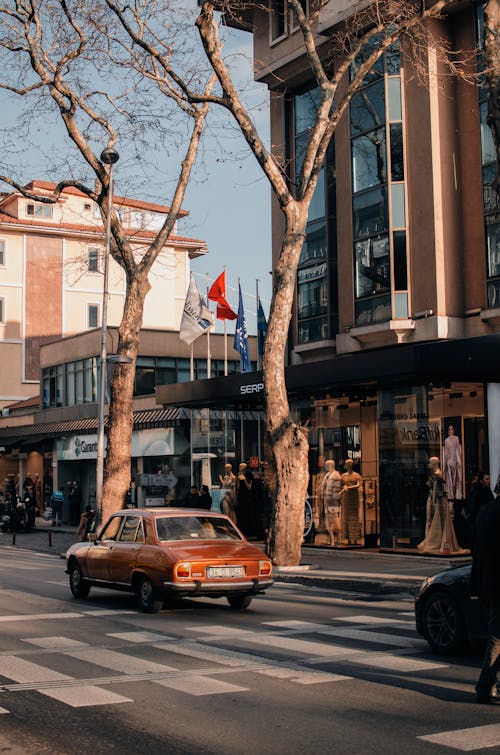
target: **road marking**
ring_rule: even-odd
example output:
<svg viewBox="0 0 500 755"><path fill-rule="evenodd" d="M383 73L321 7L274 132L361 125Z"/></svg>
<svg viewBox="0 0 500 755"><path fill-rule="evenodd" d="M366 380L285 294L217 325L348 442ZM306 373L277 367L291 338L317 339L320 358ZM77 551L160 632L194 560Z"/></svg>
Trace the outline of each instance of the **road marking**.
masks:
<svg viewBox="0 0 500 755"><path fill-rule="evenodd" d="M144 631L136 631L132 632L108 633L107 636L134 643L144 643L171 640L176 640L177 638L163 634Z"/></svg>
<svg viewBox="0 0 500 755"><path fill-rule="evenodd" d="M241 670L262 674L280 679L287 679L297 683L308 684L334 682L347 680L353 677L308 669L298 664L279 661L239 651L216 648L201 645L195 642L184 641L172 644L164 643L156 644L155 648L192 657L227 666Z"/></svg>
<svg viewBox="0 0 500 755"><path fill-rule="evenodd" d="M137 615L137 611L133 610L125 609L112 610L104 609L98 609L94 610L83 610L80 615L87 616L96 617L114 615L130 615L132 614Z"/></svg>
<svg viewBox="0 0 500 755"><path fill-rule="evenodd" d="M414 626L414 621L410 621L401 619L386 618L382 617L363 615L352 615L354 616L335 617L331 620L349 623L356 623L368 625L376 625L407 626Z"/></svg>
<svg viewBox="0 0 500 755"><path fill-rule="evenodd" d="M27 638L21 638L21 641L46 649L52 649L56 651L72 647L86 647L88 644L71 638L60 636L53 636L51 637Z"/></svg>
<svg viewBox="0 0 500 755"><path fill-rule="evenodd" d="M29 621L34 621L56 619L80 618L83 614L75 612L60 612L58 613L36 614L31 614L0 616L0 622Z"/></svg>
<svg viewBox="0 0 500 755"><path fill-rule="evenodd" d="M117 652L106 648L90 647L86 649L64 651L64 655L96 665L126 674L142 673L147 672L152 673L176 671L173 667L153 662L147 660Z"/></svg>
<svg viewBox="0 0 500 755"><path fill-rule="evenodd" d="M207 677L196 676L194 677L185 677L181 678L155 681L156 684L195 696L200 696L249 691L249 688L236 685Z"/></svg>
<svg viewBox="0 0 500 755"><path fill-rule="evenodd" d="M419 736L418 739L434 743L465 752L470 752L476 750L498 746L500 745L500 724L486 725L428 735Z"/></svg>
<svg viewBox="0 0 500 755"><path fill-rule="evenodd" d="M79 707L120 703L133 701L109 691L103 690L92 684L77 685L77 690L71 685L75 680L71 677L14 656L1 656L0 661L0 675L21 684L36 685L50 683L45 687L35 687L39 693L64 703L72 707Z"/></svg>

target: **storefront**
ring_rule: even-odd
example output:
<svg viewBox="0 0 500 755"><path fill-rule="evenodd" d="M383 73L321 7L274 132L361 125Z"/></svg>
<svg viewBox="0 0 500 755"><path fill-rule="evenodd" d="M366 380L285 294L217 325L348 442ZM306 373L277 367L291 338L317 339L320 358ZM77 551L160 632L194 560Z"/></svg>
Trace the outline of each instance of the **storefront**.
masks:
<svg viewBox="0 0 500 755"><path fill-rule="evenodd" d="M500 349L500 335L479 338L407 345L347 355L320 362L288 367L285 375L293 418L310 428L309 499L313 508L317 544L330 544L324 520L326 497L325 473L332 470L340 474L340 489L352 481L357 493L349 492L349 503L337 500L335 544L341 547L415 548L425 535L430 457L438 457L443 474L449 506L454 513L459 540L462 521L460 510L480 470L489 469L495 488L500 470L500 364L491 357ZM227 460L236 467L243 460L256 469L265 461L261 373L245 374L158 388L156 399L165 406L173 404L192 412L193 467L207 482L216 484Z"/></svg>

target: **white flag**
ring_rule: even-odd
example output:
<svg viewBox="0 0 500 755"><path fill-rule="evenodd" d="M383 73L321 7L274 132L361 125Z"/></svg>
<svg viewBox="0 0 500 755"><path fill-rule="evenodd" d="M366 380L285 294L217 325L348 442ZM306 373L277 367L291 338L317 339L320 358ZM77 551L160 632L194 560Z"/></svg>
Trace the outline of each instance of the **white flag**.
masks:
<svg viewBox="0 0 500 755"><path fill-rule="evenodd" d="M186 344L190 344L209 329L214 323L214 319L213 315L208 308L197 287L193 277L191 278L188 289L182 317L180 327L179 336Z"/></svg>

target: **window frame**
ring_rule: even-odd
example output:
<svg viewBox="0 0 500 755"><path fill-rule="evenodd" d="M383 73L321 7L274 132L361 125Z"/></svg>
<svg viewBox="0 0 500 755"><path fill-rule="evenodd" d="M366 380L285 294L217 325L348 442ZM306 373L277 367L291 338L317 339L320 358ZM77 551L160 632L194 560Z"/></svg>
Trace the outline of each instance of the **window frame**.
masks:
<svg viewBox="0 0 500 755"><path fill-rule="evenodd" d="M6 299L4 296L0 296L0 326L4 326L6 323Z"/></svg>
<svg viewBox="0 0 500 755"><path fill-rule="evenodd" d="M101 273L100 263L101 251L98 247L94 246L87 246L87 272L94 275ZM95 270L93 266L95 260ZM90 264L92 259L92 265ZM93 256L95 252L95 257Z"/></svg>
<svg viewBox="0 0 500 755"><path fill-rule="evenodd" d="M100 304L93 302L87 302L87 329L94 329L99 327L100 323ZM95 308L96 312L96 325L90 325L90 312L91 308Z"/></svg>
<svg viewBox="0 0 500 755"><path fill-rule="evenodd" d="M287 0L269 0L269 45L273 46L288 37L289 32L288 5ZM283 32L274 37L274 35L277 6L280 3L282 7L283 27Z"/></svg>
<svg viewBox="0 0 500 755"><path fill-rule="evenodd" d="M26 216L35 218L52 219L53 217L53 204L46 203L40 202L27 202L25 210L26 210ZM44 210L41 212L37 213L37 209ZM32 212L30 212L30 208L34 208Z"/></svg>
<svg viewBox="0 0 500 755"><path fill-rule="evenodd" d="M4 269L7 265L6 259L7 257L7 239L3 238L0 237L0 267Z"/></svg>

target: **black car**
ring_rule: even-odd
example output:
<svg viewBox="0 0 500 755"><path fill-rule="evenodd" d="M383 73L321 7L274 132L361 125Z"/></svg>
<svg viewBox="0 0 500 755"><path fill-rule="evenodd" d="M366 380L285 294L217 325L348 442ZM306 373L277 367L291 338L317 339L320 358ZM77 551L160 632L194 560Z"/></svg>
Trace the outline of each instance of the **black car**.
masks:
<svg viewBox="0 0 500 755"><path fill-rule="evenodd" d="M442 654L455 654L469 647L484 643L487 636L487 608L479 599L470 596L470 586L471 564L462 566L444 571L426 579L421 586L415 598L416 631L425 638L433 650Z"/></svg>

